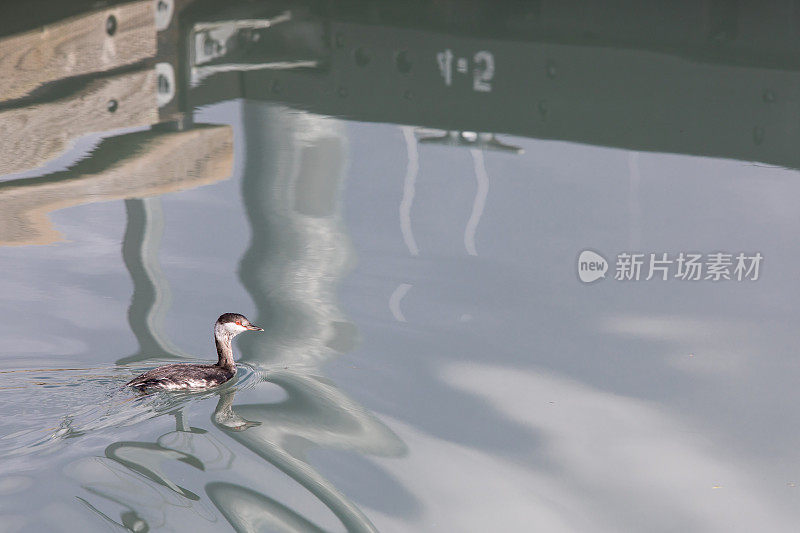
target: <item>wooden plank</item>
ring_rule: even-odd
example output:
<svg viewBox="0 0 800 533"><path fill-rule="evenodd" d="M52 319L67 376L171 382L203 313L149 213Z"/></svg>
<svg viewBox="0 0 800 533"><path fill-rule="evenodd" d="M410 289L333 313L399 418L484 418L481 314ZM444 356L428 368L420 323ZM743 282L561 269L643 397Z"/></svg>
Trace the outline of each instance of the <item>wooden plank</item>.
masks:
<svg viewBox="0 0 800 533"><path fill-rule="evenodd" d="M67 207L94 202L154 196L195 187L230 178L233 165L233 134L230 126L204 126L180 132L149 131L133 133L107 139L100 144L92 157L81 162L71 169L39 178L23 179L0 183L0 245L48 244L62 239L59 232L53 228L48 218L50 212Z"/></svg>
<svg viewBox="0 0 800 533"><path fill-rule="evenodd" d="M148 126L158 121L158 112L156 98L156 75L153 69L122 74L95 81L78 93L56 101L27 107L0 111L0 175L8 174L38 167L67 150L77 138L91 132L97 132L129 127Z"/></svg>
<svg viewBox="0 0 800 533"><path fill-rule="evenodd" d="M100 10L74 17L21 34L0 38L0 102L24 97L45 83L70 77L105 71L115 68L136 63L154 55L156 51L156 32L152 0L141 0ZM116 22L108 26L110 16ZM115 31L108 31L112 25Z"/></svg>

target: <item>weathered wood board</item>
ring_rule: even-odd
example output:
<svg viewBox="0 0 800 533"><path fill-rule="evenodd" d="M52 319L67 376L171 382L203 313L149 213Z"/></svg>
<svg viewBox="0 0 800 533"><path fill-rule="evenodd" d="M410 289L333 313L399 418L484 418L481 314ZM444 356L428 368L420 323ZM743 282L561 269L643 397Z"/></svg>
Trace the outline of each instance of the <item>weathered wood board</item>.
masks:
<svg viewBox="0 0 800 533"><path fill-rule="evenodd" d="M23 245L52 243L61 239L59 232L52 227L47 215L52 211L81 204L121 199L148 197L191 188L230 178L233 165L233 132L229 126L203 126L180 132L147 131L127 134L104 140L92 156L68 170L41 177L0 182L0 245Z"/></svg>
<svg viewBox="0 0 800 533"><path fill-rule="evenodd" d="M106 71L126 65L131 65L155 55L157 35L152 0L140 0L103 9L57 22L32 31L0 38L0 102L22 98L45 83L76 76Z"/></svg>
<svg viewBox="0 0 800 533"><path fill-rule="evenodd" d="M77 138L91 132L98 132L130 127L148 126L159 121L156 97L156 75L154 69L150 69L116 75L94 81L79 93L54 101L22 108L16 108L0 111L0 176L38 167L68 150Z"/></svg>

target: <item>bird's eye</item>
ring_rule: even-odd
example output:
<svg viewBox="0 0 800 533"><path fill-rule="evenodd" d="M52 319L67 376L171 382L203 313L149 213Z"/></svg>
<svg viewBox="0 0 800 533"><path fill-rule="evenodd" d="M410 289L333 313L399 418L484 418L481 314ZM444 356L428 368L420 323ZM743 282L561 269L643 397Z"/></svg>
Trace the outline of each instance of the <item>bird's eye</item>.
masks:
<svg viewBox="0 0 800 533"><path fill-rule="evenodd" d="M236 320L235 324L236 322L236 324L241 326L242 325L240 320Z"/></svg>

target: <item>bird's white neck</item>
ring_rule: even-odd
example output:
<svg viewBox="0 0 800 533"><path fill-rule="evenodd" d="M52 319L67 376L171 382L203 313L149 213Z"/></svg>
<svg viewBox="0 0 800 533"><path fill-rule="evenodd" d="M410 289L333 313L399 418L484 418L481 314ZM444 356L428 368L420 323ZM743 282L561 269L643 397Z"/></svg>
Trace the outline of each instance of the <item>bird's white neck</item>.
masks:
<svg viewBox="0 0 800 533"><path fill-rule="evenodd" d="M218 356L218 361L217 366L224 368L235 369L235 365L232 347L232 339L234 335L218 326L215 329L215 340Z"/></svg>

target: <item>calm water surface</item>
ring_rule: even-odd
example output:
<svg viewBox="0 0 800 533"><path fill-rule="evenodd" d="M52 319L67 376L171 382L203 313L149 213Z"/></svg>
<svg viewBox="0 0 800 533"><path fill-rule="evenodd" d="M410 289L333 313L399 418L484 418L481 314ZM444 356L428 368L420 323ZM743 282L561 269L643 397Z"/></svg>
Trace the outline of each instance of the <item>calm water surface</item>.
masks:
<svg viewBox="0 0 800 533"><path fill-rule="evenodd" d="M323 3L251 3L232 11L213 4L176 8L166 28L152 28L152 2L133 2L72 12L33 23L19 13L2 27L0 65L4 79L25 80L32 70L3 63L15 50L48 46L29 39L43 25L102 23L95 45L107 55L87 70L51 73L43 61L28 86L2 84L0 218L0 531L67 531L797 531L800 518L800 360L797 355L800 165L796 155L799 67L786 58L797 52L798 30L780 24L786 13L751 14L714 8L705 20L696 13L639 14L620 23L616 12L580 20L543 3L495 7L475 2L397 7L367 1L339 8ZM162 362L214 360L212 325L219 313L242 312L266 332L238 337L234 349L240 364L236 379L210 392L138 394L122 387L131 377ZM687 281L648 276L646 262L639 280L615 280L617 255L624 252L762 255L758 280ZM577 257L588 248L609 261L607 277L585 285L577 276ZM151 37L128 35L144 55L113 63L132 24ZM230 30L229 20L273 20L274 30L262 27ZM207 22L226 52L199 46ZM165 82L157 65L172 62L177 74ZM121 33L108 31L110 12Z"/></svg>

